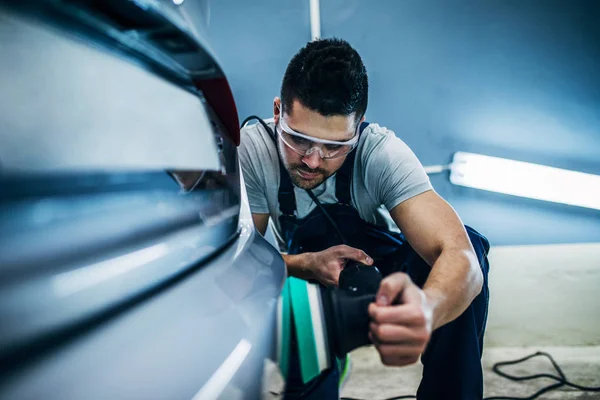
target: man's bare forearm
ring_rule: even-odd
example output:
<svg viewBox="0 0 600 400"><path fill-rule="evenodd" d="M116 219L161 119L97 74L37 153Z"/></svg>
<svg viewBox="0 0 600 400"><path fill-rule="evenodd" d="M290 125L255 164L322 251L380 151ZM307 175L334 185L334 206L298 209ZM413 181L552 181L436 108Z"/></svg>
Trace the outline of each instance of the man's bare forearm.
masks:
<svg viewBox="0 0 600 400"><path fill-rule="evenodd" d="M311 268L311 257L313 253L303 253L294 255L286 254L282 254L285 263L287 268L288 275L306 280L314 278Z"/></svg>
<svg viewBox="0 0 600 400"><path fill-rule="evenodd" d="M476 255L472 250L446 249L438 257L423 288L428 301L433 308L433 317L432 326L434 330L455 319L462 314L474 299L482 291L483 277Z"/></svg>

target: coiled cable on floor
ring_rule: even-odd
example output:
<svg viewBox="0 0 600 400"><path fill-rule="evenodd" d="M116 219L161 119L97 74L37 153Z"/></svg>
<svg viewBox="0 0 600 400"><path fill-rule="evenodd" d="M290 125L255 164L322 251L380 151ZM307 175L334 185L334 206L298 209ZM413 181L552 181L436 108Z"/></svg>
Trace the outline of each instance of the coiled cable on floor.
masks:
<svg viewBox="0 0 600 400"><path fill-rule="evenodd" d="M483 400L533 400L545 393L563 386L568 386L581 391L596 392L600 392L600 387L588 387L576 384L569 381L562 370L555 361L551 355L545 352L539 351L535 353L517 360L501 362L495 363L492 369L495 373L507 379L514 381L521 381L545 378L551 379L557 381L555 383L539 390L539 391L528 397L518 397L496 396L488 397ZM500 370L500 367L508 365L513 365L541 356L548 358L558 375L546 374L547 373L522 376L511 375Z"/></svg>
<svg viewBox="0 0 600 400"><path fill-rule="evenodd" d="M492 396L484 398L484 400L533 400L545 393L559 388L563 386L568 386L580 391L595 392L600 392L600 387L588 387L576 384L569 381L562 370L558 365L551 355L545 352L537 352L516 360L495 363L492 368L493 372L500 376L512 381L523 381L544 378L555 380L557 382L541 389L532 395L527 397ZM501 370L500 367L511 365L515 365L539 356L548 358L558 375L555 375L546 373L522 376L511 375ZM403 395L405 396L390 397L383 400L398 400L403 399L416 398L416 395ZM347 397L342 397L341 400L367 400L357 398Z"/></svg>

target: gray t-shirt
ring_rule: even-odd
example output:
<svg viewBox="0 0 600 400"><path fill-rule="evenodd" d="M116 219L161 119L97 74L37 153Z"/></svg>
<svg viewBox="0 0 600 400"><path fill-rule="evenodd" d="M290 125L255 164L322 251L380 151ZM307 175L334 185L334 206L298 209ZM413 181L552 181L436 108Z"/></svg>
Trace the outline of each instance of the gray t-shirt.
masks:
<svg viewBox="0 0 600 400"><path fill-rule="evenodd" d="M420 162L408 146L391 131L372 122L362 133L357 146L351 186L351 203L365 221L393 231L399 230L388 212L402 202L421 193L432 189L429 179ZM281 239L279 219L280 213L278 199L280 166L275 143L266 130L259 124L243 127L241 134L241 143L239 149L239 156L247 191L251 213L269 213L276 235L281 246ZM336 179L335 173L312 191L323 204L338 202L335 195ZM294 187L298 218L304 217L316 206L307 193L302 189ZM265 121L274 130L273 119Z"/></svg>

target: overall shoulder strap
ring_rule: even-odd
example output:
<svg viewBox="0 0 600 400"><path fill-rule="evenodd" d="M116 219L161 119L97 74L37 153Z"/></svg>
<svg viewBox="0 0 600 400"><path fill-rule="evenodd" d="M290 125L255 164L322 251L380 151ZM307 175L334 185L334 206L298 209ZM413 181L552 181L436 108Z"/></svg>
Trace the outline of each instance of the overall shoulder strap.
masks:
<svg viewBox="0 0 600 400"><path fill-rule="evenodd" d="M336 197L339 203L351 205L351 183L356 155L356 149L354 149L347 157L342 166L336 173ZM360 136L364 130L369 125L366 121L361 124L359 131Z"/></svg>
<svg viewBox="0 0 600 400"><path fill-rule="evenodd" d="M242 125L243 127L249 120L257 120L267 132L275 144L279 162L280 170L280 180L278 194L278 199L280 211L284 215L294 215L296 208L296 204L293 184L281 160L277 146L277 140L275 132L271 129L265 121L259 117L252 115L245 119Z"/></svg>
<svg viewBox="0 0 600 400"><path fill-rule="evenodd" d="M278 195L279 206L280 210L283 215L293 215L296 210L296 202L293 184L289 175L283 164L279 158L280 172L280 182L279 186Z"/></svg>
<svg viewBox="0 0 600 400"><path fill-rule="evenodd" d="M282 215L294 216L296 209L296 202L294 190L294 186L288 173L281 159L281 155L279 153L276 134L269 128L271 135L270 135L274 142L279 162L280 178L278 193L279 208Z"/></svg>

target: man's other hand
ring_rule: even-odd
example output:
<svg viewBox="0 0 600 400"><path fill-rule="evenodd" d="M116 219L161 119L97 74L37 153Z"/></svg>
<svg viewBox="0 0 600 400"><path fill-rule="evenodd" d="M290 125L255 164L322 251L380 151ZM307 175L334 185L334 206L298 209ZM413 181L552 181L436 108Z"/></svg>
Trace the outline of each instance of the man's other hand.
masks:
<svg viewBox="0 0 600 400"><path fill-rule="evenodd" d="M353 260L366 265L373 265L373 260L364 251L345 245L337 245L320 252L310 253L310 258L309 263L313 278L317 280L326 286L338 285L340 274L347 260Z"/></svg>
<svg viewBox="0 0 600 400"><path fill-rule="evenodd" d="M376 303L369 304L369 313L371 320L369 336L379 353L383 364L391 366L402 366L411 364L416 362L424 351L431 335L432 327L432 308L428 303L425 293L411 281L410 277L404 273L394 273L382 280L376 299Z"/></svg>

